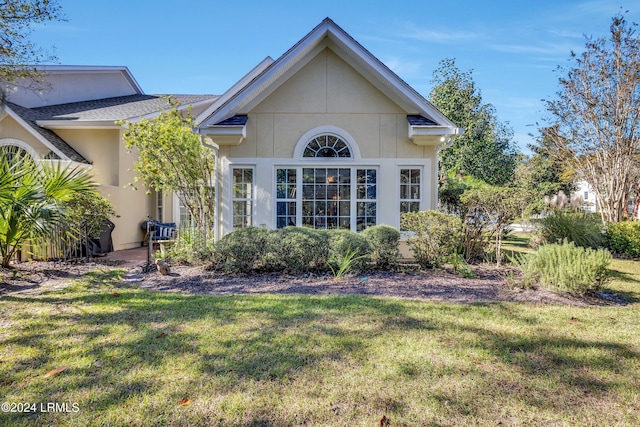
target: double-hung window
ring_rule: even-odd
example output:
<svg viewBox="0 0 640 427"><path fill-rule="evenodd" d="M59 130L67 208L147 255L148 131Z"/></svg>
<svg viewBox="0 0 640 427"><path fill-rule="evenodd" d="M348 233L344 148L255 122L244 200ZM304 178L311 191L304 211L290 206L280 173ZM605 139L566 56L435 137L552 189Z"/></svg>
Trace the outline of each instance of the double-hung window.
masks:
<svg viewBox="0 0 640 427"><path fill-rule="evenodd" d="M296 226L297 190L297 169L293 168L282 168L276 170L276 224L277 228L283 228L287 226Z"/></svg>
<svg viewBox="0 0 640 427"><path fill-rule="evenodd" d="M400 214L408 212L416 212L420 210L421 206L420 200L421 200L421 168L402 168L400 171Z"/></svg>
<svg viewBox="0 0 640 427"><path fill-rule="evenodd" d="M233 213L233 228L235 229L253 226L254 171L252 167L232 167L233 189L232 199Z"/></svg>

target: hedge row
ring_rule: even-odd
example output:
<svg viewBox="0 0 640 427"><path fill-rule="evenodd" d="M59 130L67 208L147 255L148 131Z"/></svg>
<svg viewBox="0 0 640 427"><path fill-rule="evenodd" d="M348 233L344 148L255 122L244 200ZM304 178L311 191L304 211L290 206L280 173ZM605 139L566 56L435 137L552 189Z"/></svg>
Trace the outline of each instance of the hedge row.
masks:
<svg viewBox="0 0 640 427"><path fill-rule="evenodd" d="M348 230L318 230L301 227L288 227L276 230L268 230L263 228L251 227L236 230L220 239L215 245L213 268L229 272L240 273L263 272L267 271L293 273L320 272L339 269L347 258L351 259L349 270L355 273L371 268L380 269L387 269L395 265L399 256L399 231L385 224L367 228L361 235Z"/></svg>

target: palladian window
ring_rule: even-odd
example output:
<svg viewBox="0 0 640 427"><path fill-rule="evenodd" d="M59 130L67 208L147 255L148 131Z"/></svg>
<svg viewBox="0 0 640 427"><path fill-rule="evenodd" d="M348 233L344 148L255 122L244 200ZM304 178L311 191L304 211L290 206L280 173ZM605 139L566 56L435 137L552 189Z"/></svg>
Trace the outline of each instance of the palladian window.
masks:
<svg viewBox="0 0 640 427"><path fill-rule="evenodd" d="M332 134L324 134L312 138L304 147L301 157L305 159L314 158L320 164L297 167L288 166L275 169L276 185L276 228L293 225L329 229L339 228L360 231L369 226L375 225L377 221L377 198L378 172L377 168L339 165L341 159L349 160L354 158L352 147L341 138Z"/></svg>

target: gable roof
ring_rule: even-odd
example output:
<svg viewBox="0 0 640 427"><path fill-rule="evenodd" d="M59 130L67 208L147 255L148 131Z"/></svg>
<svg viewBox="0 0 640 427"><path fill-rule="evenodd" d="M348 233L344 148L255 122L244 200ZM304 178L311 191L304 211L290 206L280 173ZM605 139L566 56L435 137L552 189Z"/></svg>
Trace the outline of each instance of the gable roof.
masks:
<svg viewBox="0 0 640 427"><path fill-rule="evenodd" d="M80 127L84 126L99 127L103 126L108 127L114 126L116 121L121 120L133 121L140 118L154 116L160 111L168 109L171 105L168 99L171 98L180 104L179 109L213 102L219 97L214 95L151 95L138 94L134 95L109 98L40 107L31 109L37 116L37 124L44 127L51 128Z"/></svg>
<svg viewBox="0 0 640 427"><path fill-rule="evenodd" d="M61 138L52 131L41 127L36 124L38 116L33 110L19 106L10 102L7 102L5 109L10 116L20 123L41 142L46 146L51 149L54 154L58 157L82 163L89 164L90 162L81 155Z"/></svg>
<svg viewBox="0 0 640 427"><path fill-rule="evenodd" d="M127 96L102 99L31 108L26 108L11 102L7 102L6 111L59 158L89 164L90 162L50 129L77 128L81 127L100 128L111 128L117 126L116 121L121 120L135 121L143 117L153 117L161 111L171 107L168 98L178 101L181 108L186 108L191 105L206 104L213 102L218 97L214 95L150 95L139 94Z"/></svg>
<svg viewBox="0 0 640 427"><path fill-rule="evenodd" d="M460 129L428 101L336 24L329 18L325 18L321 23L279 58L221 103L216 103L215 108L210 108L197 118L200 123L199 132L207 134L207 128L217 126L225 120L237 115L247 114L251 108L263 100L312 59L324 47L323 42L328 39L339 48L335 53L351 65L383 93L407 111L409 115L421 116L432 122L440 129L447 129L446 134L456 134Z"/></svg>

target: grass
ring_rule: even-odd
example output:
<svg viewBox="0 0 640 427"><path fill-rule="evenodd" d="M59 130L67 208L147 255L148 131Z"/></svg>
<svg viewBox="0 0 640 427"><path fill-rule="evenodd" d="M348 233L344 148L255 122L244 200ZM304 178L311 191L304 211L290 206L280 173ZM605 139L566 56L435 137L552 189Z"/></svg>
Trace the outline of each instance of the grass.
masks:
<svg viewBox="0 0 640 427"><path fill-rule="evenodd" d="M573 307L512 303L466 305L356 296L202 296L151 292L123 285L119 280L123 272L96 272L70 288L37 295L3 296L0 302L0 397L6 402L69 403L70 412L0 413L0 425L21 426L59 425L64 426L254 426L325 425L374 426L385 414L394 426L443 425L605 425L632 426L640 424L640 302L621 307ZM638 302L640 295L640 265L631 261L614 261L615 278L608 289ZM64 371L45 378L49 371L65 367Z"/></svg>

